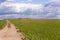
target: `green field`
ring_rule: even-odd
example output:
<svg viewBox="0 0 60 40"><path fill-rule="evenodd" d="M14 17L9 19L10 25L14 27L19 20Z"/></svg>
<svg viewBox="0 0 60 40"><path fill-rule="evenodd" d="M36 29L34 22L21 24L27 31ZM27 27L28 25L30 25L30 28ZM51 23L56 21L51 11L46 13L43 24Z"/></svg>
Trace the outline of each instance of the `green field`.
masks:
<svg viewBox="0 0 60 40"><path fill-rule="evenodd" d="M17 28L19 28L22 33L30 40L60 40L60 20L59 19L53 20L37 20L39 21L35 20L29 21L24 21L17 19L13 20L10 20L11 22L17 26Z"/></svg>
<svg viewBox="0 0 60 40"><path fill-rule="evenodd" d="M6 21L4 20L0 20L0 29L2 29L5 25Z"/></svg>

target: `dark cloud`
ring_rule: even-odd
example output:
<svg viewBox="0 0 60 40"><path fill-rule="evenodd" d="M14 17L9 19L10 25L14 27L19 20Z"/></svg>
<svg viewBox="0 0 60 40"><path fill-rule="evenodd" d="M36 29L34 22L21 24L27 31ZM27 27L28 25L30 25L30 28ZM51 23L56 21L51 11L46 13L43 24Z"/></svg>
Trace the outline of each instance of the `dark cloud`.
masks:
<svg viewBox="0 0 60 40"><path fill-rule="evenodd" d="M0 0L0 3L7 1L5 0Z"/></svg>

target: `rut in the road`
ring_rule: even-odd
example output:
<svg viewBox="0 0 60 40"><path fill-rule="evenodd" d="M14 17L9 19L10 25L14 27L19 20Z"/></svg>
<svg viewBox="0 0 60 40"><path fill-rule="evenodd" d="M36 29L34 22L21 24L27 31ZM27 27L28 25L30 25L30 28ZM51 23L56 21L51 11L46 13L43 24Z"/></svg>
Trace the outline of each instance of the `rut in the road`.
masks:
<svg viewBox="0 0 60 40"><path fill-rule="evenodd" d="M23 40L25 37L21 34L23 33L17 32L17 30L13 24L9 23L4 27L6 28L3 28L0 32L0 40Z"/></svg>

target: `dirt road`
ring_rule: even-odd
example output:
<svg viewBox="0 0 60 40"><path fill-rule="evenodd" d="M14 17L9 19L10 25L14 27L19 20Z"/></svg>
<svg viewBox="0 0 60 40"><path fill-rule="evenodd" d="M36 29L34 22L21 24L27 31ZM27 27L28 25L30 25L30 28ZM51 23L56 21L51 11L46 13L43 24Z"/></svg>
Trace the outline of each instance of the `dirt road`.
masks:
<svg viewBox="0 0 60 40"><path fill-rule="evenodd" d="M18 32L17 31L17 30L13 24L11 24L7 19L7 23L5 27L5 29L4 27L1 31L0 29L0 40L22 40L23 36L22 33Z"/></svg>

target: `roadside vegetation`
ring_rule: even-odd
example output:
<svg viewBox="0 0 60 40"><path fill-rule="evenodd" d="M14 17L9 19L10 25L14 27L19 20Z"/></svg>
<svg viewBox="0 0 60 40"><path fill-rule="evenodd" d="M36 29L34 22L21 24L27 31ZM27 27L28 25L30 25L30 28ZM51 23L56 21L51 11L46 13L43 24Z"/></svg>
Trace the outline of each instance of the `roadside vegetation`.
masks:
<svg viewBox="0 0 60 40"><path fill-rule="evenodd" d="M6 21L4 20L0 20L0 28L1 30L4 26L5 28L5 25Z"/></svg>

